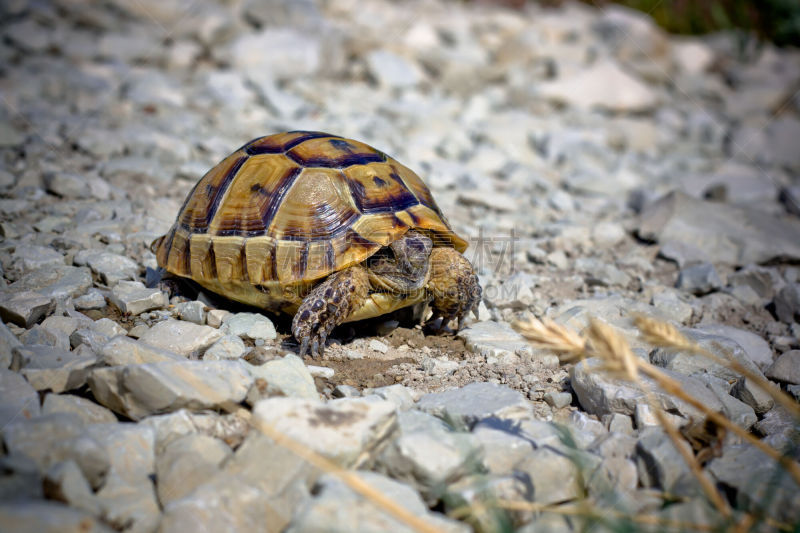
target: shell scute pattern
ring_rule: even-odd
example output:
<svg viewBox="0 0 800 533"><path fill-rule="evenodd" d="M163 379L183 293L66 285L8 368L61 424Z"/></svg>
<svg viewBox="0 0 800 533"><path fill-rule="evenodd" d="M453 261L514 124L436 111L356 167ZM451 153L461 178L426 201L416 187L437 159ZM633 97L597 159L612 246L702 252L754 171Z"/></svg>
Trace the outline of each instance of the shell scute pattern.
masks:
<svg viewBox="0 0 800 533"><path fill-rule="evenodd" d="M201 179L187 198L168 234L155 243L158 262L171 273L190 278L215 291L225 290L228 297L251 303L243 294L255 287L263 293L273 291L267 286L310 282L362 261L412 228L426 229L443 244L463 251L467 244L452 231L424 183L416 174L385 154L361 142L320 132L294 131L254 139L227 157Z"/></svg>
<svg viewBox="0 0 800 533"><path fill-rule="evenodd" d="M196 185L185 201L178 217L179 222L182 227L195 233L204 233L215 216L225 191L242 166L249 158L238 150L226 158L219 164L207 173Z"/></svg>
<svg viewBox="0 0 800 533"><path fill-rule="evenodd" d="M376 163L385 161L386 155L361 142L342 138L315 138L297 145L285 153L287 156L301 165L311 167L321 167L342 169L355 165L366 165L370 163Z"/></svg>
<svg viewBox="0 0 800 533"><path fill-rule="evenodd" d="M402 211L419 203L418 199L388 163L374 163L369 165L358 165L347 168L342 171L347 179L354 200L359 211L366 214L381 212L389 212Z"/></svg>

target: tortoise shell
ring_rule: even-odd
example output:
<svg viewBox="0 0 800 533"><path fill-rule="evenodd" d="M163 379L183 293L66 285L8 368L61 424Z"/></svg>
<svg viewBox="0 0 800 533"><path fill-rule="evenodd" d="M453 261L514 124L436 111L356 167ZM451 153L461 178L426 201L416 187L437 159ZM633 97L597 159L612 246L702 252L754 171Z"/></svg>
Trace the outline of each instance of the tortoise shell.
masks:
<svg viewBox="0 0 800 533"><path fill-rule="evenodd" d="M153 243L159 265L172 274L189 278L214 291L247 303L254 303L257 299L241 297L243 284L265 291L265 287L311 282L364 260L412 228L427 232L438 246L449 246L463 252L468 244L453 232L422 179L409 169L380 151L360 142L321 132L293 131L258 138L241 147L208 172L195 186L185 201L174 224L167 234Z"/></svg>

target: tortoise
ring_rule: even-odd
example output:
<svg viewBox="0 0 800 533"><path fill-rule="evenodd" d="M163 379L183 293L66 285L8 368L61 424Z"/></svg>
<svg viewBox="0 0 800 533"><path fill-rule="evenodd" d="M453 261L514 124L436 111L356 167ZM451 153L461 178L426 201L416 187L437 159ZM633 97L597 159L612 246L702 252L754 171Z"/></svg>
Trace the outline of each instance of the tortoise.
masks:
<svg viewBox="0 0 800 533"><path fill-rule="evenodd" d="M256 138L226 157L199 180L184 202L170 231L151 244L159 266L170 275L190 279L208 290L232 300L274 312L294 314L291 329L300 346L300 355L321 355L330 331L341 323L370 318L422 302L430 303L434 319L443 318L440 330L456 318L459 330L466 315L472 310L476 317L482 290L470 262L462 255L468 243L454 233L422 179L397 161L365 143L322 132L292 131Z"/></svg>

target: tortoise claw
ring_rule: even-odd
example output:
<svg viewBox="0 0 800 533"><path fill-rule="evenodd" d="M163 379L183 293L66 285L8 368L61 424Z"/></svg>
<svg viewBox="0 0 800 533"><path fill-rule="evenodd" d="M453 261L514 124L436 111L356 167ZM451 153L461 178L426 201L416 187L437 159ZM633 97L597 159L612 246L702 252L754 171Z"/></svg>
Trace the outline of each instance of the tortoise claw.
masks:
<svg viewBox="0 0 800 533"><path fill-rule="evenodd" d="M478 278L468 260L452 248L434 248L431 261L431 279L430 284L433 289L433 296L432 307L434 311L433 318L442 315L443 319L440 331L445 330L452 320L457 320L457 331L461 329L467 316L471 313L478 319L478 307L482 293Z"/></svg>
<svg viewBox="0 0 800 533"><path fill-rule="evenodd" d="M366 272L360 267L352 267L346 270L336 273L315 287L303 300L292 322L292 331L295 337L301 344L301 356L307 354L309 347L312 357L322 356L328 336L334 327L342 323L353 310L362 304L367 294L369 283Z"/></svg>
<svg viewBox="0 0 800 533"><path fill-rule="evenodd" d="M309 343L309 339L310 338L306 337L302 339L299 351L299 356L302 357L308 352Z"/></svg>

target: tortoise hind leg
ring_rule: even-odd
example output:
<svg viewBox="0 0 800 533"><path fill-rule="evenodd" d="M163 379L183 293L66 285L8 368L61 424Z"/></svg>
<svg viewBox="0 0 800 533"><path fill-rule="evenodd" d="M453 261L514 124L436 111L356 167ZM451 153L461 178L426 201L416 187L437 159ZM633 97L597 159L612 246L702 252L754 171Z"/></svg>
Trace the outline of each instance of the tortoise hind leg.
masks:
<svg viewBox="0 0 800 533"><path fill-rule="evenodd" d="M477 308L481 299L482 291L477 277L470 262L462 255L454 249L446 247L437 247L432 250L430 258L431 264L431 270L428 288L433 296L431 304L433 314L431 321L435 320L439 317L443 317L440 329L444 328L455 318L458 322L457 328L460 329L464 318L471 312L478 318Z"/></svg>
<svg viewBox="0 0 800 533"><path fill-rule="evenodd" d="M300 357L310 350L313 357L322 354L328 336L335 326L341 323L366 301L370 286L368 275L364 267L356 265L331 275L324 281L318 285L305 297L292 321L292 332L295 338L300 344Z"/></svg>
<svg viewBox="0 0 800 533"><path fill-rule="evenodd" d="M145 286L148 288L156 288L167 294L167 298L170 299L174 296L190 296L192 292L189 289L188 285L184 280L177 276L168 272L162 267L155 269L148 267L146 273Z"/></svg>

